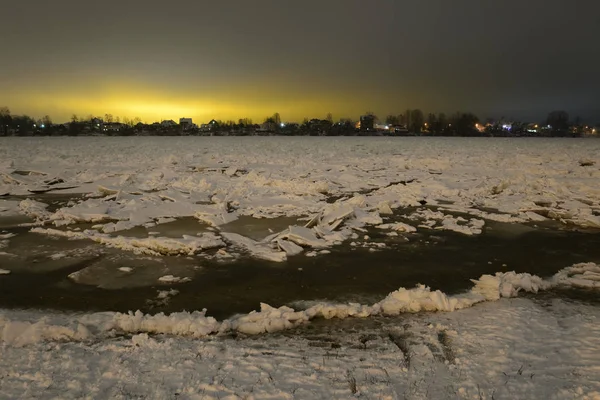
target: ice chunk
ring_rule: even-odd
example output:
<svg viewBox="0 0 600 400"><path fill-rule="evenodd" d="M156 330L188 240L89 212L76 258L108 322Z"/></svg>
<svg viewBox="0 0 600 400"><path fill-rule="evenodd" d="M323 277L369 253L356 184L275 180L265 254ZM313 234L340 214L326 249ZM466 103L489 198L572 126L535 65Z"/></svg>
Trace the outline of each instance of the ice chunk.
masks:
<svg viewBox="0 0 600 400"><path fill-rule="evenodd" d="M238 214L235 212L231 213L225 212L213 214L205 211L200 211L195 214L195 217L202 222L206 223L212 226L216 227L230 223L238 219Z"/></svg>
<svg viewBox="0 0 600 400"><path fill-rule="evenodd" d="M158 281L162 283L184 283L189 282L192 280L190 278L186 277L179 277L171 275L166 275L159 278Z"/></svg>
<svg viewBox="0 0 600 400"><path fill-rule="evenodd" d="M354 213L354 207L348 204L344 204L340 206L334 207L329 211L324 214L321 219L321 223L327 224L331 224L339 220L343 220L353 215Z"/></svg>
<svg viewBox="0 0 600 400"><path fill-rule="evenodd" d="M279 237L287 239L297 244L302 246L306 246L316 248L323 248L328 247L328 243L325 240L317 238L317 237L314 231L308 228L300 226L290 226L288 231L284 233Z"/></svg>
<svg viewBox="0 0 600 400"><path fill-rule="evenodd" d="M287 259L286 252L274 250L269 244L255 241L251 239L235 233L223 232L222 235L226 240L245 249L258 258L276 262L282 262Z"/></svg>
<svg viewBox="0 0 600 400"><path fill-rule="evenodd" d="M291 328L299 325L305 322L309 319L306 313L302 311L296 311L291 308L283 306L279 308L273 308L267 304L261 303L261 310L258 312L254 311L249 314L233 318L224 322L224 327L243 333L253 335L268 332L275 332Z"/></svg>
<svg viewBox="0 0 600 400"><path fill-rule="evenodd" d="M278 239L276 242L280 249L285 252L288 256L292 256L297 255L303 252L304 250L303 248L290 241L282 239Z"/></svg>
<svg viewBox="0 0 600 400"><path fill-rule="evenodd" d="M39 220L46 220L50 218L51 214L45 209L49 206L47 204L30 199L26 199L21 201L19 205L21 212L31 218Z"/></svg>
<svg viewBox="0 0 600 400"><path fill-rule="evenodd" d="M418 230L416 228L410 225L404 223L398 222L399 223L384 224L376 226L377 228L382 229L388 229L397 232L403 232L410 233L415 232Z"/></svg>
<svg viewBox="0 0 600 400"><path fill-rule="evenodd" d="M390 207L389 203L385 201L383 201L378 204L377 208L380 215L393 215L393 211Z"/></svg>

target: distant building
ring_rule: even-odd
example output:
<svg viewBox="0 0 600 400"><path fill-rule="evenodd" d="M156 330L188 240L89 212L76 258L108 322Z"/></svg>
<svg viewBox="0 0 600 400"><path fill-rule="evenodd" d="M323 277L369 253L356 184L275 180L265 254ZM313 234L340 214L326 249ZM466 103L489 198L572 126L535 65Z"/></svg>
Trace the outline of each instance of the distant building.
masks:
<svg viewBox="0 0 600 400"><path fill-rule="evenodd" d="M164 128L169 128L177 126L177 124L175 121L171 120L164 120L161 122L161 126Z"/></svg>
<svg viewBox="0 0 600 400"><path fill-rule="evenodd" d="M194 128L195 125L193 123L192 118L180 118L179 125L183 128L181 129L186 130Z"/></svg>
<svg viewBox="0 0 600 400"><path fill-rule="evenodd" d="M408 134L409 132L408 128L404 125L395 125L390 128L391 133L392 132L398 134Z"/></svg>
<svg viewBox="0 0 600 400"><path fill-rule="evenodd" d="M539 128L538 124L530 123L528 125L527 123L526 129L528 133L538 133L539 129Z"/></svg>
<svg viewBox="0 0 600 400"><path fill-rule="evenodd" d="M102 130L105 132L119 132L123 131L126 127L127 126L121 123L112 122L110 123L105 123Z"/></svg>
<svg viewBox="0 0 600 400"><path fill-rule="evenodd" d="M92 118L90 122L92 126L92 129L97 130L103 130L103 127L104 123L102 119L95 117L96 118Z"/></svg>
<svg viewBox="0 0 600 400"><path fill-rule="evenodd" d="M218 130L217 129L219 128L219 122L214 119L213 119L206 124L202 124L200 129L205 132Z"/></svg>

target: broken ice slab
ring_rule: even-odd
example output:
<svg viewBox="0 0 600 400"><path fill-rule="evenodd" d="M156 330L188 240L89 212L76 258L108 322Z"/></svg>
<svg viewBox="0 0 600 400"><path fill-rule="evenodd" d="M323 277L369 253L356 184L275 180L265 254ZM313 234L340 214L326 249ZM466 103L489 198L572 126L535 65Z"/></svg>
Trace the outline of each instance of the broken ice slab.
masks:
<svg viewBox="0 0 600 400"><path fill-rule="evenodd" d="M398 232L408 232L406 233L416 232L417 230L416 228L410 225L403 223L399 222L397 223L383 224L376 226L377 228L382 229L387 229Z"/></svg>
<svg viewBox="0 0 600 400"><path fill-rule="evenodd" d="M283 239L278 239L276 242L280 249L285 252L288 256L292 256L297 255L303 252L304 250L302 247L290 241Z"/></svg>
<svg viewBox="0 0 600 400"><path fill-rule="evenodd" d="M353 215L355 210L353 206L347 205L343 205L334 208L324 214L322 218L321 217L321 222L327 224L331 224L336 221L345 219Z"/></svg>
<svg viewBox="0 0 600 400"><path fill-rule="evenodd" d="M269 244L265 243L257 242L251 239L235 233L227 232L223 232L222 235L225 239L233 244L243 248L255 257L270 261L279 262L286 261L287 257L286 252L273 249Z"/></svg>
<svg viewBox="0 0 600 400"><path fill-rule="evenodd" d="M297 223L298 219L294 217L260 218L256 218L249 216L241 216L237 219L224 225L219 226L219 229L224 232L232 232L252 239L258 241L270 242L266 238L272 239L271 235L276 235L280 232L286 230L289 226Z"/></svg>
<svg viewBox="0 0 600 400"><path fill-rule="evenodd" d="M305 227L299 226L290 226L287 232L283 232L280 238L286 239L297 244L301 246L306 246L316 248L323 248L328 247L328 243L324 240L317 237L315 231L311 229Z"/></svg>
<svg viewBox="0 0 600 400"><path fill-rule="evenodd" d="M212 226L217 227L236 221L238 219L238 215L236 212L230 213L226 212L218 213L214 214L202 211L204 212L198 212L194 215L198 220Z"/></svg>

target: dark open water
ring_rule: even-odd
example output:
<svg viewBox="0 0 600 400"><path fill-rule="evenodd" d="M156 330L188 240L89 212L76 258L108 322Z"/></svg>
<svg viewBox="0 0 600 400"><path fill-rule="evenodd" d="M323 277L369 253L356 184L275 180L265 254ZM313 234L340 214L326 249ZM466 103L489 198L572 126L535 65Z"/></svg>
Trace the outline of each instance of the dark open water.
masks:
<svg viewBox="0 0 600 400"><path fill-rule="evenodd" d="M352 246L348 243L331 249L331 254L308 257L304 255L289 258L285 263L274 263L245 257L232 262L208 261L201 257L137 257L130 253L103 247L87 241L72 241L28 233L29 228L19 227L24 218L2 218L0 222L0 231L17 233L4 250L18 257L0 257L0 268L12 270L11 274L0 276L0 308L34 308L76 311L119 311L140 310L150 312L208 309L208 314L219 319L259 308L260 301L276 307L302 300L354 301L370 305L400 287L411 287L421 283L450 294L467 290L472 286L471 279L501 271L527 272L547 277L566 267L579 262L600 262L600 233L565 229L553 224L543 227L488 222L482 235L471 237L444 231L420 230L418 234L395 238L386 237L382 231L375 229L369 230L370 242L386 242L387 248L373 252L366 248ZM232 229L257 239L268 234L268 226L279 230L294 221L285 220L240 221ZM202 230L195 219L176 222L161 228L162 234L194 234ZM549 294L587 301L598 301L594 293L583 290L565 290ZM158 278L168 274L192 278L191 282L180 284L158 284ZM167 290L171 288L181 292L164 305L155 301L158 290ZM80 283L74 282L68 275L83 269ZM69 257L53 260L49 256L59 252L71 252ZM132 273L120 271L119 267L133 267Z"/></svg>

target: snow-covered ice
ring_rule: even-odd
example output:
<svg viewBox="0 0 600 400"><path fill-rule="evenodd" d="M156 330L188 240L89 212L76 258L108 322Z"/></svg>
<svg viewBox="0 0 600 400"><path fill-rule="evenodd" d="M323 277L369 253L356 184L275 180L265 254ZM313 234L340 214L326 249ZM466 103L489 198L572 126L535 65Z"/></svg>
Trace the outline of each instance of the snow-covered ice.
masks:
<svg viewBox="0 0 600 400"><path fill-rule="evenodd" d="M200 221L218 228L246 215L255 218L298 217L313 219L306 227L311 233L295 227L288 232L288 239L300 246L327 247L346 241L351 233L368 225L389 224L383 218L407 207L437 207L437 211L421 208L413 216L422 228L450 230L467 235L481 234L485 227L485 220L509 222L540 222L548 219L588 228L600 228L600 166L596 164L581 166L581 160L594 159L600 150L600 142L591 140L535 140L411 138L181 138L61 138L1 138L0 159L8 160L0 167L3 194L24 196L41 187L61 194L84 193L86 197L50 211L47 204L31 199L21 201L1 200L0 215L21 213L44 225L67 226L84 222L94 223L102 233L120 232L138 226L155 226L175 218L195 217ZM398 224L390 229L402 230Z"/></svg>

